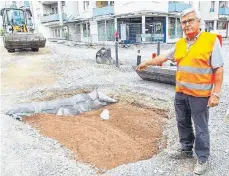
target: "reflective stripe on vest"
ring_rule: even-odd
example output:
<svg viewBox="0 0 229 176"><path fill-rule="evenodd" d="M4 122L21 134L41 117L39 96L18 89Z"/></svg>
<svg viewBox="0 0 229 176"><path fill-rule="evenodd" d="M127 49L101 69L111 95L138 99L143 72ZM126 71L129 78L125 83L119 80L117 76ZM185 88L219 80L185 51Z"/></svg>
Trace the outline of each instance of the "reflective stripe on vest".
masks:
<svg viewBox="0 0 229 176"><path fill-rule="evenodd" d="M192 83L180 82L176 82L177 87L178 86L182 86L185 87L189 89L202 90L211 90L213 86L213 84L196 84Z"/></svg>
<svg viewBox="0 0 229 176"><path fill-rule="evenodd" d="M177 71L181 71L193 73L196 74L194 73L199 74L212 74L213 72L212 68L197 68L189 66L178 66L177 69Z"/></svg>

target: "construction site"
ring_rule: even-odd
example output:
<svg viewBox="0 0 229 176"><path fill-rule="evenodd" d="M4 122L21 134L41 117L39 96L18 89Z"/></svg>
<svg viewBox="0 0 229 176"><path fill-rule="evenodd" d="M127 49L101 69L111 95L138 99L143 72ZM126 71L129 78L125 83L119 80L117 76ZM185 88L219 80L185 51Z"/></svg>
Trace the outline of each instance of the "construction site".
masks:
<svg viewBox="0 0 229 176"><path fill-rule="evenodd" d="M191 173L195 159L183 160L172 160L167 156L168 151L179 146L175 115L173 104L175 92L175 85L166 83L171 77L167 76L166 82L142 79L136 71L138 50L140 50L142 62L149 59L157 49L157 44L137 46L133 45L127 48L119 47L119 68L114 64L97 64L96 55L101 46L91 46L74 44L67 41L55 42L47 41L45 48L40 48L39 52L34 52L29 49L17 50L13 53L9 53L1 44L1 145L2 149L1 156L1 171L3 175L113 175L187 175ZM229 166L229 152L228 148L229 124L227 114L229 91L229 78L228 45L225 40L223 47L225 62L225 71L223 88L219 106L210 109L210 125L212 149L211 167L207 175L227 175ZM161 52L171 48L172 44L162 44ZM115 46L108 46L111 50L111 56L115 61ZM153 69L167 68L171 63L159 66ZM164 76L159 74L158 80Z"/></svg>

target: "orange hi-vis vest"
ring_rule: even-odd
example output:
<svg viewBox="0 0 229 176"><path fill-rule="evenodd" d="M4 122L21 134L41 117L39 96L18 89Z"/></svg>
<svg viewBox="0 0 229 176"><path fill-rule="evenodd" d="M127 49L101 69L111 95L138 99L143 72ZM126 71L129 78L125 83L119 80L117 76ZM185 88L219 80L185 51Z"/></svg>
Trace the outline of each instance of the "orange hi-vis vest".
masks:
<svg viewBox="0 0 229 176"><path fill-rule="evenodd" d="M187 47L187 43L185 38L180 39L176 44L175 52L174 57L177 63L176 82L176 92L180 92L197 97L210 97L212 90L214 81L214 77L213 70L211 66L210 58L214 45L217 36L218 35L206 32L202 32L195 42L188 51Z"/></svg>

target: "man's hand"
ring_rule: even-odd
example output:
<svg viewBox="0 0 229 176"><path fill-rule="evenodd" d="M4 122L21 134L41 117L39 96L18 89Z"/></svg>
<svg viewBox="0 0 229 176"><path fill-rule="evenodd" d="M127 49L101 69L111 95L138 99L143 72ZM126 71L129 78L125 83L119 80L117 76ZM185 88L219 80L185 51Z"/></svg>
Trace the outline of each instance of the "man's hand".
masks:
<svg viewBox="0 0 229 176"><path fill-rule="evenodd" d="M136 68L137 71L141 71L145 69L149 66L154 65L161 65L162 63L167 61L168 60L165 55L158 55L160 56L156 56L155 58L147 60L148 61L144 62L138 66Z"/></svg>
<svg viewBox="0 0 229 176"><path fill-rule="evenodd" d="M218 105L219 103L219 98L217 96L213 95L212 94L208 101L208 107L214 107Z"/></svg>
<svg viewBox="0 0 229 176"><path fill-rule="evenodd" d="M148 65L145 63L141 63L141 64L137 66L136 70L139 71L141 71L147 68Z"/></svg>

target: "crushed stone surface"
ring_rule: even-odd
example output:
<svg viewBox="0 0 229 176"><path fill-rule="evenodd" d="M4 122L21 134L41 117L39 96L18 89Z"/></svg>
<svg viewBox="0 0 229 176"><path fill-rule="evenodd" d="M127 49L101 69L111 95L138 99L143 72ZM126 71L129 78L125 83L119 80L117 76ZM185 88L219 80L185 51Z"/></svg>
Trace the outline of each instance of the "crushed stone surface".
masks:
<svg viewBox="0 0 229 176"><path fill-rule="evenodd" d="M174 86L162 84L154 82L144 81L137 75L132 66L136 65L137 51L139 47L135 46L128 48L119 48L119 57L123 64L118 68L108 65L98 65L95 61L95 54L100 47L89 48L85 46L78 46L72 47L54 43L48 43L46 48L40 49L39 52L23 51L17 51L14 53L8 53L1 44L1 83L3 86L1 93L1 160L0 164L1 170L1 175L23 175L27 176L50 175L64 175L68 176L75 175L104 175L115 176L119 175L138 176L157 175L161 176L186 175L192 175L193 167L196 161L195 159L185 160L173 160L168 157L167 152L179 146L176 124L173 105L174 95ZM112 169L99 173L97 168L83 162L71 158L72 152L62 145L56 139L46 137L42 135L30 125L23 123L3 114L8 105L15 103L22 103L36 101L44 101L59 98L69 97L79 92L89 92L96 89L121 101L129 103L137 103L143 106L168 110L169 114L169 119L163 129L163 134L167 139L167 148L151 158L126 164L120 165ZM229 44L223 45L223 53L225 60L225 67L224 81L221 93L220 104L214 108L210 108L210 113L209 128L211 136L211 154L209 164L209 169L205 176L228 175L229 171L229 125L224 118L229 105L229 52ZM31 63L29 67L39 70L40 74L36 74L31 70L32 77L26 76L17 77L15 81L19 86L12 86L15 77L12 76L5 80L5 76L10 74L10 68L17 68L24 61ZM152 51L156 51L156 45L141 46L142 61L151 58ZM43 73L53 83L45 82L39 83L40 76ZM171 47L171 45L163 45L162 51ZM31 79L39 84L33 84L27 79ZM112 55L114 58L114 46L110 46L112 49ZM34 65L37 58L41 64ZM20 74L15 71L15 75Z"/></svg>

